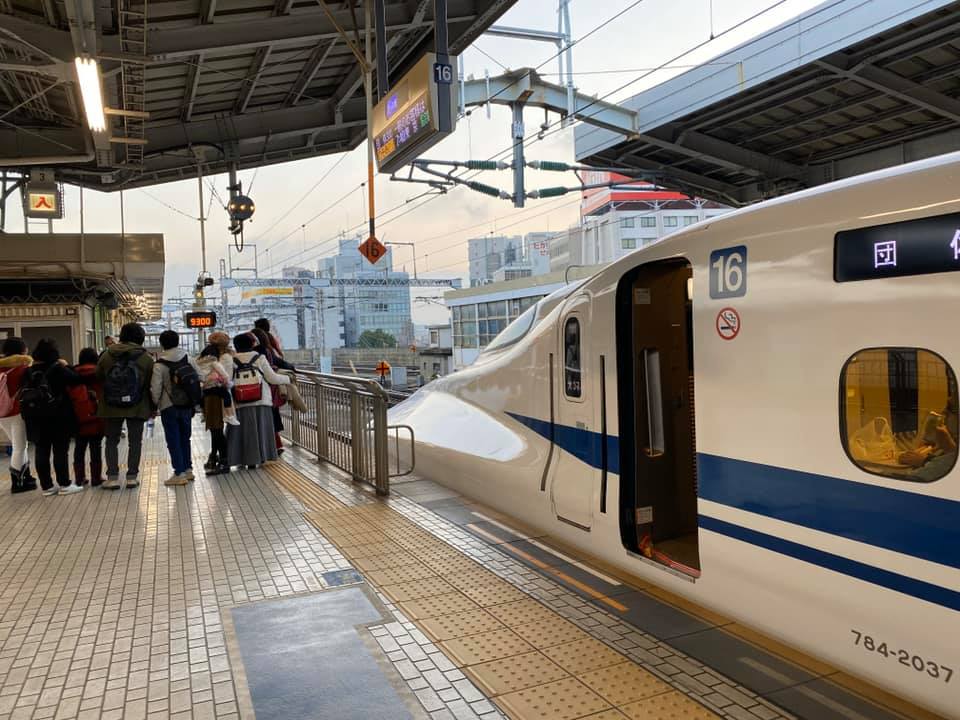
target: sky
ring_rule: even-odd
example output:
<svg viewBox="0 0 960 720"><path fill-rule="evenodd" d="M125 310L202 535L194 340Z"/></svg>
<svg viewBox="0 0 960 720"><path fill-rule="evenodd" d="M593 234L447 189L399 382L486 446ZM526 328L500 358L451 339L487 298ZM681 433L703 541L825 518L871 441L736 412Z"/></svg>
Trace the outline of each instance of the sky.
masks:
<svg viewBox="0 0 960 720"><path fill-rule="evenodd" d="M575 82L580 92L619 102L709 59L819 4L820 0L570 0ZM319 257L334 253L338 234L365 231L366 143L351 152L243 171L240 176L245 191L256 203L256 215L245 227L246 243L258 247L233 256L233 265L248 267L255 251L261 276L278 276L284 264L315 268ZM424 186L393 182L386 175L375 179L377 211L396 209L378 222L377 235L382 241L415 242L415 248L396 247L394 268L412 271L415 253L418 273L442 277L467 277L467 239L490 234L517 235L536 230L563 230L578 220L578 196L528 201L524 209L514 209L511 203L457 187L444 196L422 197ZM166 255L165 298L187 295L201 268L198 189L195 179L123 192L125 232L164 233ZM453 160L510 158L510 109L495 105L488 120L485 108L475 108L458 122L456 132L423 155L431 159ZM557 81L556 47L551 44L484 35L463 53L466 76L483 77L485 68L493 77L507 68L536 67L547 80ZM527 144L527 160L574 161L573 128L557 129L558 117L534 108L525 112L526 137L536 136L544 121L552 126L543 139ZM208 177L204 184L207 268L218 277L220 259L228 257L228 216L217 198L210 199L210 181L223 199L228 196L226 175ZM84 192L86 232L119 232L121 228L119 193ZM498 24L556 31L557 0L518 0ZM75 187L66 188L66 219L54 223L54 232L79 231L79 193ZM414 299L414 323L447 322L446 308ZM574 176L527 171L527 188L576 183ZM484 173L476 179L508 190L513 187L510 171ZM675 65L651 72L671 58L700 45ZM414 290L413 297L442 296L441 288ZM740 27L730 29L760 12L759 16ZM17 218L7 228L17 232Z"/></svg>

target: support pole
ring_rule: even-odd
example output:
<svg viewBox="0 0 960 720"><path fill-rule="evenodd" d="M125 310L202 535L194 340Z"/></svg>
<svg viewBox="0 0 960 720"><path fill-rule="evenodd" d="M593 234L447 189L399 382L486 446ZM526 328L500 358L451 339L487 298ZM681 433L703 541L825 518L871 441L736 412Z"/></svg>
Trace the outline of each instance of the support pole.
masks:
<svg viewBox="0 0 960 720"><path fill-rule="evenodd" d="M390 88L386 33L385 10L385 0L374 0L375 8L376 42L377 91L378 101L384 97ZM367 61L369 65L369 55Z"/></svg>
<svg viewBox="0 0 960 720"><path fill-rule="evenodd" d="M366 100L367 140L367 164L368 208L368 224L369 238L375 238L375 200L374 177L374 149L372 115L373 110L372 87L372 76L371 63L372 59L371 34L371 4L372 0L368 0L365 4L365 57L364 80Z"/></svg>
<svg viewBox="0 0 960 720"><path fill-rule="evenodd" d="M434 0L435 48L436 62L441 65L449 65L448 25L447 0ZM439 131L452 131L452 101L450 93L442 85L438 90L438 101Z"/></svg>
<svg viewBox="0 0 960 720"><path fill-rule="evenodd" d="M199 207L200 213L199 218L202 259L202 271L205 275L207 271L207 262L205 238L205 226L202 169L201 165L198 164L198 187Z"/></svg>
<svg viewBox="0 0 960 720"><path fill-rule="evenodd" d="M514 182L513 203L515 208L522 208L525 204L525 180L524 173L525 167L524 140L523 103L517 102L511 104L513 119L511 127L514 142L513 147L513 172Z"/></svg>

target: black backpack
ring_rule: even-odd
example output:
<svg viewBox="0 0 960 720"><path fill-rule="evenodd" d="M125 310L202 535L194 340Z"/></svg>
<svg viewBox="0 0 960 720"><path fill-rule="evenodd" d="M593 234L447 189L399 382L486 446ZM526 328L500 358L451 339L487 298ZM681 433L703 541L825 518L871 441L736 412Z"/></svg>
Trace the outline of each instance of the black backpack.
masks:
<svg viewBox="0 0 960 720"><path fill-rule="evenodd" d="M43 369L37 368L28 371L19 393L19 399L22 417L26 420L31 421L53 419L59 416L62 403L60 398L55 395L50 387L49 376L51 368Z"/></svg>
<svg viewBox="0 0 960 720"><path fill-rule="evenodd" d="M138 358L146 352L142 350L128 352L115 356L115 361L107 372L103 387L103 393L106 406L123 409L137 406L143 400L144 384L143 372L137 362Z"/></svg>
<svg viewBox="0 0 960 720"><path fill-rule="evenodd" d="M175 362L160 360L169 370L170 378L170 400L175 407L187 408L196 406L202 402L202 388L198 373L186 356L180 360Z"/></svg>

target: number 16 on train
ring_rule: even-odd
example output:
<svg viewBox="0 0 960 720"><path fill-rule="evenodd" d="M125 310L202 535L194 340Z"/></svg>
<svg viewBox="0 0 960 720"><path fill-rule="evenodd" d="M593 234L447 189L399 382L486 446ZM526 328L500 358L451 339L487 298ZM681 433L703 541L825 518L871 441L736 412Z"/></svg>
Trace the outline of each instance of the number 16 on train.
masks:
<svg viewBox="0 0 960 720"><path fill-rule="evenodd" d="M710 298L715 299L721 299L745 296L747 289L747 246L736 246L712 251L709 258L710 272Z"/></svg>

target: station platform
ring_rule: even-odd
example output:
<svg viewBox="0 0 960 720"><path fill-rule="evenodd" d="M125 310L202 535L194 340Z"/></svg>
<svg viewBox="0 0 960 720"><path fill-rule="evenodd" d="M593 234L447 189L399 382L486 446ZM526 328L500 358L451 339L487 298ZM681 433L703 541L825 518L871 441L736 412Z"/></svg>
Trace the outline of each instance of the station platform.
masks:
<svg viewBox="0 0 960 720"><path fill-rule="evenodd" d="M413 477L396 483L385 500L298 449L290 449L278 463L206 479L201 469L191 485L168 489L162 482L170 472L159 422L146 439L140 488L115 491L92 489L66 497L0 494L0 720L91 718L256 718L260 720L315 718L410 720L522 719L747 720L900 720L935 718L641 582L618 575L439 485ZM196 428L195 468L204 462L206 435Z"/></svg>

